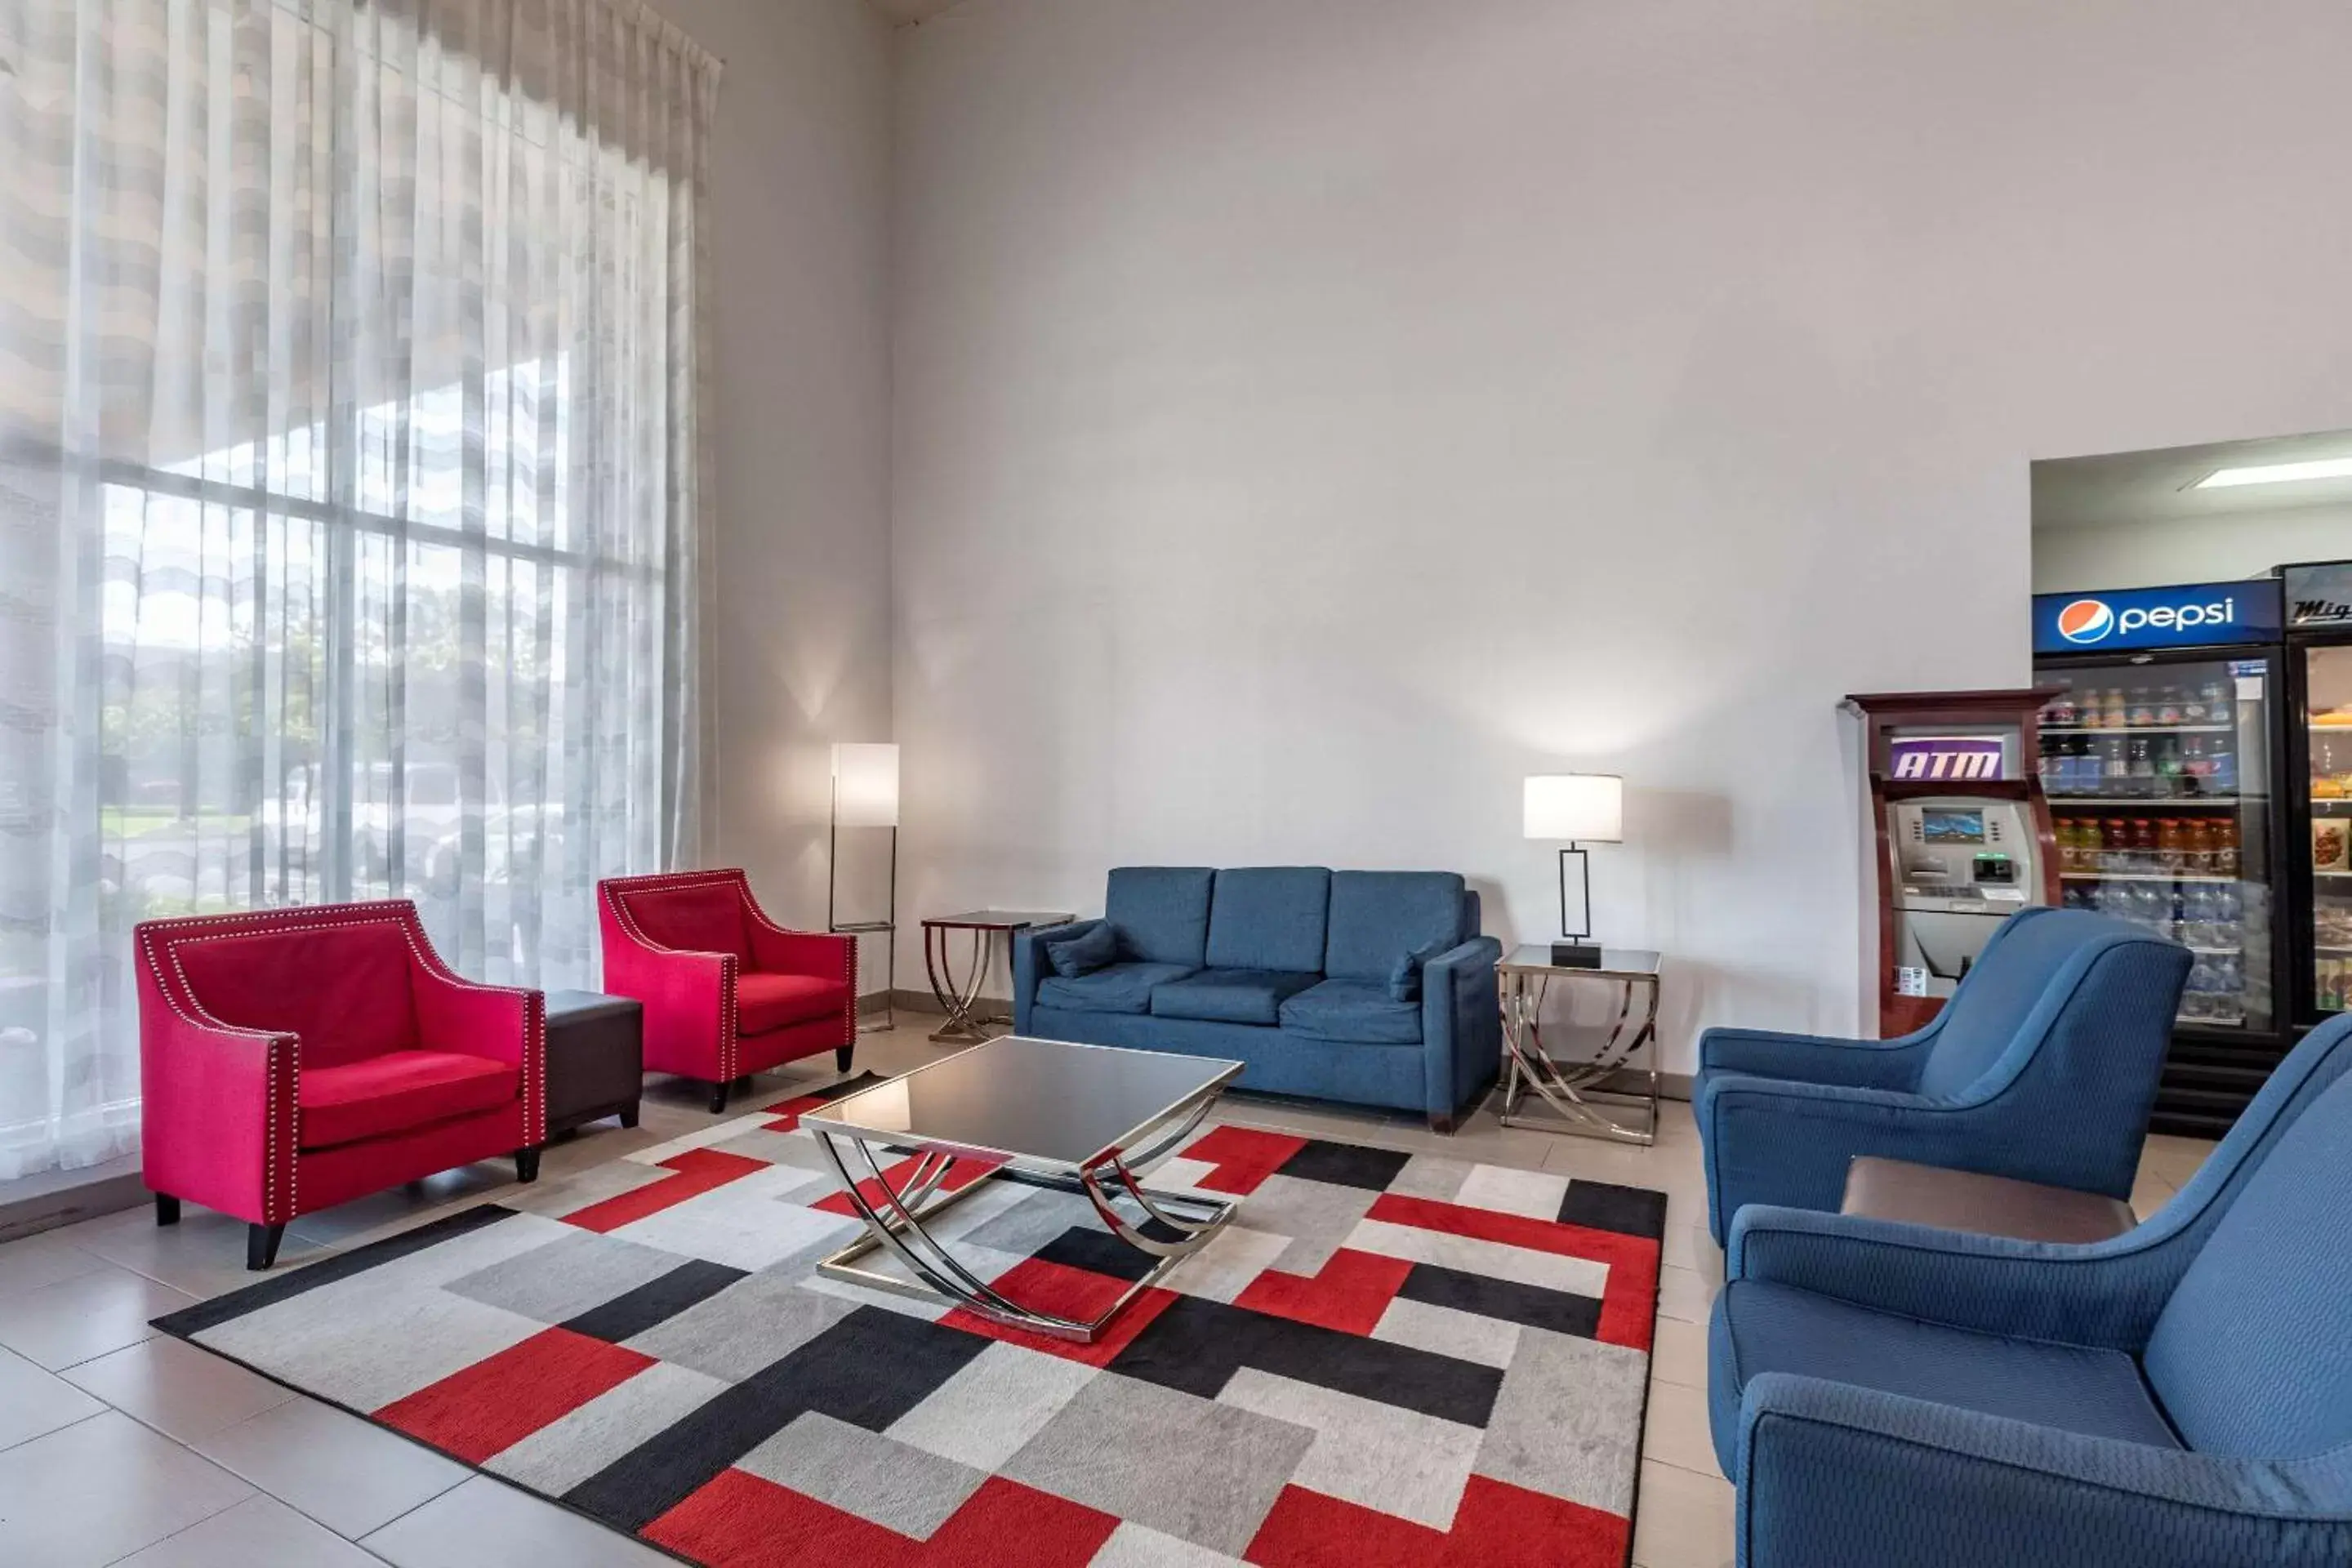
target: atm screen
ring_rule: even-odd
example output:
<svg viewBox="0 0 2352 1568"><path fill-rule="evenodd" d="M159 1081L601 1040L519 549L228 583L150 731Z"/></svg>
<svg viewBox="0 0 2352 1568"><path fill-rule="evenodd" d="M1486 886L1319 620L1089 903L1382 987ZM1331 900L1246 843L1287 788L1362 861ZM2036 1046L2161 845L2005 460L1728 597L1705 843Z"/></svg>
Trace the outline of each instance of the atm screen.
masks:
<svg viewBox="0 0 2352 1568"><path fill-rule="evenodd" d="M1922 835L1926 842L1932 844L1973 844L1986 842L1984 814L1981 809L1925 808L1921 814Z"/></svg>

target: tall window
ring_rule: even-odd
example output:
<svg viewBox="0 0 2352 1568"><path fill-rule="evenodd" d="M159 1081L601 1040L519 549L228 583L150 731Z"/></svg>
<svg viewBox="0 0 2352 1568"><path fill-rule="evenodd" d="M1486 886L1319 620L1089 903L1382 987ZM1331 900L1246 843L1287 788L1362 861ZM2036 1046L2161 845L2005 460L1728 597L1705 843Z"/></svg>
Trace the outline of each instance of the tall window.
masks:
<svg viewBox="0 0 2352 1568"><path fill-rule="evenodd" d="M691 853L698 731L695 627L705 148L717 69L689 41L631 0L57 0L0 10L0 1177L104 1159L135 1147L139 1084L130 931L150 916L334 900L409 896L460 971L486 979L556 985L592 981L596 878L673 863Z"/></svg>

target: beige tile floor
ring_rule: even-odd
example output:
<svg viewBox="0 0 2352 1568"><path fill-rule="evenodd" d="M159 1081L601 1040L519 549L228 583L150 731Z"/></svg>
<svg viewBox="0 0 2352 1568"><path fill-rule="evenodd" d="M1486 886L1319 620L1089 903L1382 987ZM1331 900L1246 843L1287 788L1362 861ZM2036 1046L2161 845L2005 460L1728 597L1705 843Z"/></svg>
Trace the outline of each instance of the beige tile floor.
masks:
<svg viewBox="0 0 2352 1568"><path fill-rule="evenodd" d="M299 1568L391 1563L402 1568L503 1568L543 1561L586 1568L670 1563L625 1538L147 1328L151 1317L245 1283L242 1224L190 1206L181 1226L160 1230L143 1207L0 1247L0 1563L15 1568ZM1717 1568L1732 1562L1732 1490L1716 1469L1706 1427L1704 1322L1721 1274L1721 1257L1705 1235L1699 1150L1685 1106L1669 1105L1659 1145L1644 1150L1502 1127L1484 1110L1450 1140L1430 1133L1418 1120L1233 1097L1221 1107L1227 1120L1661 1189L1669 1194L1668 1226L1633 1554L1640 1568ZM510 1164L473 1167L300 1219L288 1231L281 1268L512 1191ZM652 1079L640 1129L606 1124L548 1152L541 1180L558 1179L709 1121L695 1091ZM2151 1138L2133 1201L2145 1215L2196 1171L2210 1144ZM859 1067L901 1072L944 1053L914 1026L863 1037ZM763 1075L757 1089L769 1097L832 1079L828 1070Z"/></svg>

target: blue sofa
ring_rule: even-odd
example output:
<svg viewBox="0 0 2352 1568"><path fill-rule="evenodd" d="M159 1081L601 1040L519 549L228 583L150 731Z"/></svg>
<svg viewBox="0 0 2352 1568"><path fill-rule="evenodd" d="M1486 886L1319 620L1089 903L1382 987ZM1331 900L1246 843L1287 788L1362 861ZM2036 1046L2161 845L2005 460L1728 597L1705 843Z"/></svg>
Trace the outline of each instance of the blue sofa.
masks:
<svg viewBox="0 0 2352 1568"><path fill-rule="evenodd" d="M1740 1205L1754 1203L1836 1210L1850 1162L1869 1154L2128 1198L2191 955L2136 925L2086 911L2033 909L2013 915L1996 931L1946 1006L1925 1028L1898 1038L1873 1042L1717 1027L1701 1035L1692 1101L1704 1148L1710 1232L1721 1245Z"/></svg>
<svg viewBox="0 0 2352 1568"><path fill-rule="evenodd" d="M1022 1035L1237 1059L1246 1064L1237 1088L1420 1111L1442 1132L1496 1076L1502 1043L1496 972L1501 944L1480 934L1479 900L1454 873L1338 871L1296 867L1232 868L1129 867L1110 871L1103 919L1018 932L1013 946L1015 1026ZM1100 930L1113 938L1115 961L1088 973L1057 974L1045 950Z"/></svg>
<svg viewBox="0 0 2352 1568"><path fill-rule="evenodd" d="M2326 1024L2296 1047L2194 1179L2139 1228L2095 1246L2036 1243L1769 1206L1748 1206L1738 1216L1710 1331L1709 1416L1717 1459L1737 1485L1738 1561L1747 1568L2302 1568L2352 1563L2352 1016Z"/></svg>

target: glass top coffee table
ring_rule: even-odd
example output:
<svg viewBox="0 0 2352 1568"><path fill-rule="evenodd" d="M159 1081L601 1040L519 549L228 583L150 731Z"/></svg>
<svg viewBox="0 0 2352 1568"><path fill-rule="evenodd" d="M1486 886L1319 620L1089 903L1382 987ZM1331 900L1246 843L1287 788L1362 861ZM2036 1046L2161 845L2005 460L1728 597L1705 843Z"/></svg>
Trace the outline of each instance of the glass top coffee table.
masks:
<svg viewBox="0 0 2352 1568"><path fill-rule="evenodd" d="M1006 1036L836 1100L799 1119L824 1150L868 1235L818 1264L824 1277L925 1300L942 1298L997 1322L1053 1337L1091 1343L1129 1302L1214 1237L1238 1206L1229 1200L1147 1189L1135 1173L1175 1149L1201 1123L1223 1089L1244 1068L1241 1062ZM1079 1320L1024 1307L971 1272L925 1224L995 1180L1083 1194L1112 1234L1154 1259L1151 1268L1096 1320ZM859 1265L876 1250L886 1250L908 1269L911 1279ZM908 1156L886 1165L877 1150Z"/></svg>

